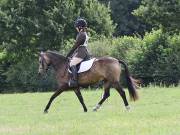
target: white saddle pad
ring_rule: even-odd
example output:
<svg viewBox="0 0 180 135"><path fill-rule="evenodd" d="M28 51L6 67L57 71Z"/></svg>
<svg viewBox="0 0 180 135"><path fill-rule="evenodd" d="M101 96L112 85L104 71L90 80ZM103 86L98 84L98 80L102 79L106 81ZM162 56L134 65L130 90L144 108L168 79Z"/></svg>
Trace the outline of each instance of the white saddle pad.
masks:
<svg viewBox="0 0 180 135"><path fill-rule="evenodd" d="M93 58L87 61L83 61L80 65L80 69L79 67L78 73L81 73L87 71L92 67L93 63L94 62L96 58Z"/></svg>
<svg viewBox="0 0 180 135"><path fill-rule="evenodd" d="M92 59L85 61L83 61L80 65L80 69L79 67L78 73L81 73L87 71L92 67L93 63L94 62L96 58L92 58ZM68 70L70 73L72 72L68 69Z"/></svg>

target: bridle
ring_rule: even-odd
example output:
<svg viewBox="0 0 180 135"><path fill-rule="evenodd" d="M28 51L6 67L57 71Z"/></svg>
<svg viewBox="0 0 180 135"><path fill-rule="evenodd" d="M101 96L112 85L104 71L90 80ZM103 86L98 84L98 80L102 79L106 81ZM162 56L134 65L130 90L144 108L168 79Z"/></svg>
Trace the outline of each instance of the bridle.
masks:
<svg viewBox="0 0 180 135"><path fill-rule="evenodd" d="M40 56L41 59L40 64L43 66L41 67L40 68L40 69L47 72L49 68L50 65L49 65L44 57L44 54L41 53ZM46 69L45 67L44 63L45 65L46 63Z"/></svg>

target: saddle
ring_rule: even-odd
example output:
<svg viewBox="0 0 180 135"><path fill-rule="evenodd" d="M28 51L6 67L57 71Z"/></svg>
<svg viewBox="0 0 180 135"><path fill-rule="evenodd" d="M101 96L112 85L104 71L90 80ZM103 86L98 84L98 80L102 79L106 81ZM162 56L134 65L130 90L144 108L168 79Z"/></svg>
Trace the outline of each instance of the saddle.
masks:
<svg viewBox="0 0 180 135"><path fill-rule="evenodd" d="M79 64L76 66L78 70L78 73L86 72L87 71L91 69L89 68L91 68L93 64L96 59L97 58L90 58L92 59L84 60ZM68 69L69 73L72 73L69 67Z"/></svg>

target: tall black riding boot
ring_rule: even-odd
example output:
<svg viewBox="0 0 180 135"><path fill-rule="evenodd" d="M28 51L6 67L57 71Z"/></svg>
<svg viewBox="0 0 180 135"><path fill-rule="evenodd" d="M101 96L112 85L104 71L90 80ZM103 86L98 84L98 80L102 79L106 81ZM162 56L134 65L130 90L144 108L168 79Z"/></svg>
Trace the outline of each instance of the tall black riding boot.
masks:
<svg viewBox="0 0 180 135"><path fill-rule="evenodd" d="M73 67L70 67L72 74L71 78L69 82L69 87L77 87L78 85L78 80L77 67L75 66L71 66Z"/></svg>

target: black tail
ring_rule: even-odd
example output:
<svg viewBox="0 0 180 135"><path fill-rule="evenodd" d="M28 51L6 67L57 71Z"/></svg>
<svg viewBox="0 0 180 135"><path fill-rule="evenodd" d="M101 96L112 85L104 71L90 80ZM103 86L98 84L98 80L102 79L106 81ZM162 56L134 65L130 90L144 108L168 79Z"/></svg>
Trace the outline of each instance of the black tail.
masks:
<svg viewBox="0 0 180 135"><path fill-rule="evenodd" d="M133 77L131 77L127 66L125 62L121 60L119 60L119 63L123 65L124 65L125 70L125 74L127 83L128 91L129 91L130 99L134 100L135 102L138 98L138 94L134 85L135 81L134 83L132 78Z"/></svg>

